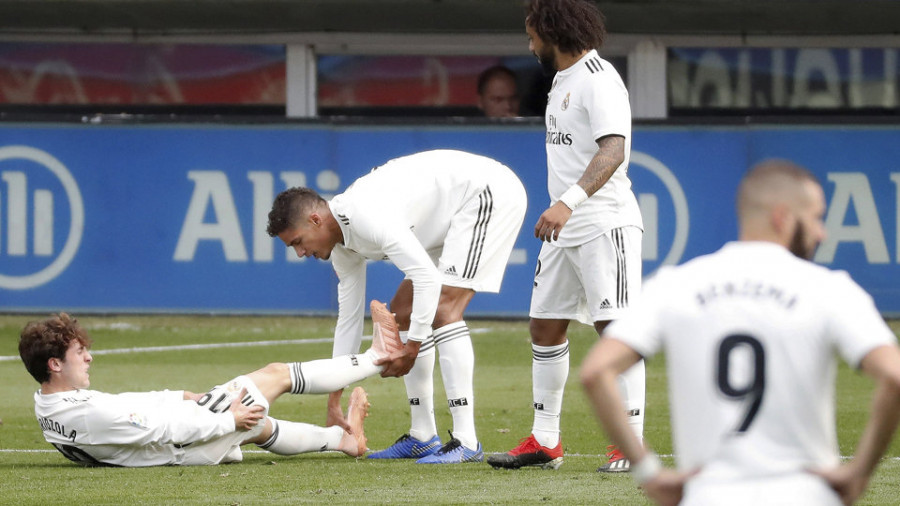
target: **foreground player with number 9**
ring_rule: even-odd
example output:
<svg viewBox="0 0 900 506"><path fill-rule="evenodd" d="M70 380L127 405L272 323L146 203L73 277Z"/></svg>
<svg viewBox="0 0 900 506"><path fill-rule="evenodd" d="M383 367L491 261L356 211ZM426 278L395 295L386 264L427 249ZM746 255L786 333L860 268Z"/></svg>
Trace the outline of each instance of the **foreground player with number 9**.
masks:
<svg viewBox="0 0 900 506"><path fill-rule="evenodd" d="M737 205L741 239L679 267L663 268L645 286L643 297L632 313L611 325L582 365L582 381L598 417L612 438L632 462L632 475L650 497L661 504L681 504L767 505L771 504L812 505L851 504L862 494L900 419L900 358L896 338L884 322L871 299L845 272L834 272L808 261L825 235L823 220L825 205L823 190L812 174L791 162L771 159L752 168L740 183ZM678 473L662 469L657 457L644 449L627 427L615 381L616 375L635 362L663 350L666 354L674 447ZM870 419L852 460L841 466L837 445L834 412L835 354L877 381Z"/></svg>

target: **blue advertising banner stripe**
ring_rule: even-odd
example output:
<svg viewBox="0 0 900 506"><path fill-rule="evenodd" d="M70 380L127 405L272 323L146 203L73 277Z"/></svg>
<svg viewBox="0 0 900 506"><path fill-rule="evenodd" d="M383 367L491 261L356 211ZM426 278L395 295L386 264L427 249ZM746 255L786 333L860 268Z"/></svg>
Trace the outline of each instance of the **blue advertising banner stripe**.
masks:
<svg viewBox="0 0 900 506"><path fill-rule="evenodd" d="M328 262L296 258L294 252L266 234L267 214L276 193L292 186L309 186L328 198L344 190L357 178L392 158L432 148L460 149L492 157L515 170L525 185L530 205L499 294L476 294L467 315L526 316L540 242L533 237L533 225L549 203L542 126L417 126L371 127L328 125L45 125L5 124L0 127L0 310L33 311L60 310L144 312L336 313L337 281ZM635 127L629 173L644 216L643 275L651 275L658 267L711 252L737 236L733 195L745 168L767 157L789 158L811 169L822 181L828 201L826 220L828 237L816 253L815 262L846 271L871 293L883 314L900 315L900 252L898 228L900 185L900 127L756 126L728 127ZM403 275L386 261L368 265L367 296L389 301Z"/></svg>

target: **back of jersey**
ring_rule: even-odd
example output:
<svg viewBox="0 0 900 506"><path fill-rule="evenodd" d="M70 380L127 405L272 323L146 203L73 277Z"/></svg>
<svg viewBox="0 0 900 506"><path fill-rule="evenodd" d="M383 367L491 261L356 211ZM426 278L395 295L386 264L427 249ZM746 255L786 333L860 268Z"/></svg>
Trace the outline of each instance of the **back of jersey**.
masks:
<svg viewBox="0 0 900 506"><path fill-rule="evenodd" d="M698 479L720 481L757 476L779 476L813 467L838 465L839 459L834 421L834 381L836 373L835 351L853 366L871 349L893 339L867 295L846 276L799 259L773 243L731 243L718 252L660 274L646 285L642 305L628 321L647 319L646 323L628 323L610 328L610 335L623 340L645 355L664 348L667 361L675 451L679 469L703 469ZM833 305L837 293L841 307Z"/></svg>
<svg viewBox="0 0 900 506"><path fill-rule="evenodd" d="M489 186L496 191L501 191L515 177L510 169L490 158L454 150L431 150L393 159L358 180L344 193L357 209L364 209L368 213L380 213L384 220L402 220L404 226L409 227L427 249L441 246L449 228L451 219L470 199L475 198Z"/></svg>

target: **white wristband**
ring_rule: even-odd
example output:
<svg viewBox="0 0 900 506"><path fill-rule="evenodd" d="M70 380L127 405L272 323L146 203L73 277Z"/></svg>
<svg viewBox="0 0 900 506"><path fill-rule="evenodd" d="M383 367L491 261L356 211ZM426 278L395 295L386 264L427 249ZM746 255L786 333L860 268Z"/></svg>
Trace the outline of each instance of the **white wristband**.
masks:
<svg viewBox="0 0 900 506"><path fill-rule="evenodd" d="M642 460L637 464L632 463L630 471L633 478L639 485L642 485L654 478L662 471L662 465L658 455L652 452L648 452Z"/></svg>
<svg viewBox="0 0 900 506"><path fill-rule="evenodd" d="M562 202L573 211L588 197L584 189L577 184L575 184L568 188L558 200Z"/></svg>

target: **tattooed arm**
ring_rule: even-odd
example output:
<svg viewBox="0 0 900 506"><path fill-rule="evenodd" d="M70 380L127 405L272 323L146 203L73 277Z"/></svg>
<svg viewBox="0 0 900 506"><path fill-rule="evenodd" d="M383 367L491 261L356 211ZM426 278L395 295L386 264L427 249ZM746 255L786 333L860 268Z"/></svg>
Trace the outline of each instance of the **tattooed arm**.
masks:
<svg viewBox="0 0 900 506"><path fill-rule="evenodd" d="M624 160L625 154L625 138L617 135L608 135L597 140L598 150L590 162L577 184L590 196L600 189L611 177ZM573 211L561 199L544 212L540 217L535 227L535 236L543 241L557 240L562 229L570 217Z"/></svg>

